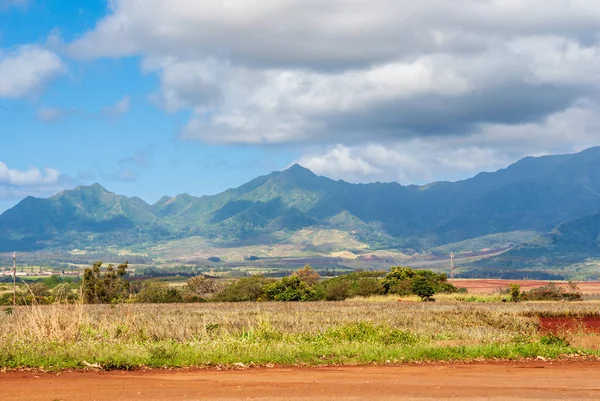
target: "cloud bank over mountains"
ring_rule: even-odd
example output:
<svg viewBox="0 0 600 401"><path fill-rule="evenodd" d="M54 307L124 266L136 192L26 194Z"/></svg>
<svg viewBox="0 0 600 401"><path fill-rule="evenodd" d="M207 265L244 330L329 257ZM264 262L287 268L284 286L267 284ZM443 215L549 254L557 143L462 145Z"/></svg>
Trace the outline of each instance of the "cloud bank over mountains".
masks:
<svg viewBox="0 0 600 401"><path fill-rule="evenodd" d="M389 179L413 182L439 176L450 168L449 176L496 168L525 154L575 151L598 143L600 67L600 2L580 0L533 1L463 0L452 2L426 2L415 0L337 0L193 1L150 0L146 2L114 0L109 13L96 27L68 46L71 55L82 59L113 57L142 56L144 72L157 74L161 84L152 97L166 111L190 110L193 114L178 136L182 139L229 145L248 144L263 146L284 145L301 146L304 151L301 161L319 173L355 180Z"/></svg>

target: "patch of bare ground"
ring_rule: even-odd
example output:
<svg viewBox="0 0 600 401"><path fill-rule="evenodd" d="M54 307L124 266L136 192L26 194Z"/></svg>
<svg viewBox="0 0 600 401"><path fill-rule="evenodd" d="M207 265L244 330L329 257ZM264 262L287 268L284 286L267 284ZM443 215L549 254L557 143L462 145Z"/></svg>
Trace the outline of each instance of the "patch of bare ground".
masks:
<svg viewBox="0 0 600 401"><path fill-rule="evenodd" d="M114 372L78 372L55 374L16 372L0 374L0 398L5 401L50 400L210 400L214 399L293 400L359 400L484 399L499 400L512 399L545 400L600 399L600 363L588 361L552 362L530 361L513 363L503 362L489 363L386 366L252 369L248 370L195 370Z"/></svg>

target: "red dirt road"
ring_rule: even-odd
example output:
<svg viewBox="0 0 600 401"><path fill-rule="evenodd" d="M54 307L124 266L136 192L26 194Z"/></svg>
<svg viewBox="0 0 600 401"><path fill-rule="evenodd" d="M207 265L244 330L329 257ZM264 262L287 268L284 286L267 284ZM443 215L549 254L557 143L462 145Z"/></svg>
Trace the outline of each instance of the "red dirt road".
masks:
<svg viewBox="0 0 600 401"><path fill-rule="evenodd" d="M517 363L449 364L389 366L306 368L283 368L219 371L215 370L195 370L128 372L82 372L55 374L25 373L20 372L0 373L0 399L4 401L13 400L147 400L211 400L216 399L309 400L363 400L368 399L391 400L446 399L517 399L538 400L561 399L600 399L600 362L525 362Z"/></svg>

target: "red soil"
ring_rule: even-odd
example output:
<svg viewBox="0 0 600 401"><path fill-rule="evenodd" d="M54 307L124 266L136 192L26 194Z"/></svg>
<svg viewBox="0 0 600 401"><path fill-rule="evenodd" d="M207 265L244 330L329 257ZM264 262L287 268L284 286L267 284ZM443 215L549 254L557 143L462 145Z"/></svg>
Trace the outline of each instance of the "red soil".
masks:
<svg viewBox="0 0 600 401"><path fill-rule="evenodd" d="M83 372L52 374L13 372L0 374L0 400L31 400L210 400L214 399L313 400L363 400L368 399L389 400L442 399L526 399L531 400L568 399L600 399L600 362L539 362L494 363L351 367L303 368L283 368L221 371L211 370L150 371L142 372Z"/></svg>
<svg viewBox="0 0 600 401"><path fill-rule="evenodd" d="M540 320L540 327L542 331L555 333L567 331L580 330L587 332L600 333L600 318L596 317L570 318L543 317Z"/></svg>

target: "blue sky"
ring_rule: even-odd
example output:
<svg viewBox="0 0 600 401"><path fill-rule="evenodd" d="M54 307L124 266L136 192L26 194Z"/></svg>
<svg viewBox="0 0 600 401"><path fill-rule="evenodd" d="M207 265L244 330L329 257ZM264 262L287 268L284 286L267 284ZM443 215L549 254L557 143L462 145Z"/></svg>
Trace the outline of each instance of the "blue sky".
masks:
<svg viewBox="0 0 600 401"><path fill-rule="evenodd" d="M175 135L185 122L186 112L166 114L148 100L148 96L157 86L157 76L140 73L141 56L114 59L81 61L63 57L67 71L46 85L40 92L29 94L21 98L0 99L0 134L1 138L0 159L11 169L24 171L32 167L40 169L47 167L56 169L68 177L65 187L99 182L112 191L132 196L139 196L151 202L162 196L187 192L198 195L216 193L230 187L240 185L258 175L287 167L299 154L291 149L280 148L275 152L251 146L218 146L197 142L191 143L178 140ZM73 5L65 7L62 2L49 1L29 2L21 6L17 5L0 13L1 49L8 51L24 44L47 45L48 36L59 32L64 41L72 40L94 26L107 12L107 2L90 0L83 2L63 2ZM10 207L28 192L44 197L63 185L59 184L19 189L0 198L0 210ZM111 107L126 97L130 99L127 111L114 117L102 116L102 109ZM53 121L41 121L37 113L46 108L60 108L65 115Z"/></svg>
<svg viewBox="0 0 600 401"><path fill-rule="evenodd" d="M600 112L600 7L596 1L557 1L547 4L526 1L498 2L461 1L435 6L416 0L332 0L196 1L188 0L102 1L0 0L0 212L28 195L47 196L62 189L99 182L112 191L153 202L162 196L186 192L195 195L212 194L298 162L318 173L354 182L397 181L404 184L460 179L505 166L526 155L575 152L599 144Z"/></svg>

